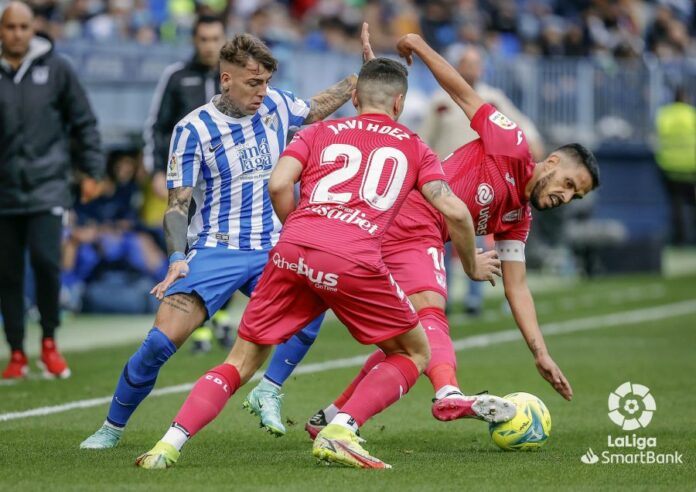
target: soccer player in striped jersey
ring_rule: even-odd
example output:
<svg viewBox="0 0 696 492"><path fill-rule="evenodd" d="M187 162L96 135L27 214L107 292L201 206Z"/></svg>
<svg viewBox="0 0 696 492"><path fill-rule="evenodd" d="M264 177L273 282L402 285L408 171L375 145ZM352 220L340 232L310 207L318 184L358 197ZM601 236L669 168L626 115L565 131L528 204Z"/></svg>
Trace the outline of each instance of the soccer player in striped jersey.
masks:
<svg viewBox="0 0 696 492"><path fill-rule="evenodd" d="M283 154L269 184L275 210L285 227L243 316L235 344L224 363L211 369L198 380L161 441L135 461L138 466L148 469L168 468L178 460L182 447L220 413L231 396L253 375L275 345L298 333L307 322L331 308L360 343L378 345L386 355L385 360L363 379L339 415L316 438L312 454L321 459L361 468L386 468L390 467L363 449L356 434L357 427L407 393L429 361L428 341L412 305L391 276L382 259L380 244L384 235L410 191L416 189L442 214L466 271L475 278L492 280L500 265L477 270L473 224L466 205L449 190L436 155L409 129L397 123L407 88L406 67L392 60L376 57L363 65L352 100L359 116L319 123L298 133ZM295 182L300 181L300 202L296 205L293 192Z"/></svg>
<svg viewBox="0 0 696 492"><path fill-rule="evenodd" d="M399 53L410 58L414 53L421 57L443 87L467 115L480 138L459 148L442 163L446 178L454 193L467 204L474 220L476 235L495 234L497 256L501 259L504 289L516 322L534 358L538 371L563 398L572 399L572 387L549 353L538 325L532 296L527 285L524 250L531 223L531 206L539 210L551 209L582 197L598 186L598 166L592 153L579 144L565 145L554 151L542 163L535 163L531 157L524 133L511 121L489 104L485 104L468 83L418 36L410 34L399 41ZM449 240L447 228L440 214L413 192L386 234L382 247L384 261L417 310L429 340L432 358L424 373L431 381L435 392L432 414L439 420L470 418L489 420L503 418L509 409L491 395L464 396L456 379L457 362L444 310L447 294L444 260L444 243ZM314 341L311 333L301 333L277 348L262 381L246 398L254 402L258 393L271 384L279 389ZM358 376L337 400L313 416L305 427L313 438L343 406L363 377L385 357L378 350L368 360ZM262 426L280 420L280 413L267 413L261 421Z"/></svg>
<svg viewBox="0 0 696 492"><path fill-rule="evenodd" d="M357 77L353 74L306 101L268 85L278 63L268 48L254 36L241 34L228 41L220 51L221 93L182 119L173 132L166 175L170 198L163 223L171 265L164 280L153 288L152 293L162 301L151 330L139 349L127 362L121 373L106 420L98 431L81 443L80 448L102 449L116 446L131 415L154 386L161 367L187 339L194 329L218 310L236 290L251 295L268 258L268 253L278 240L281 224L272 208L268 188L271 172L285 147L289 129L321 120L335 111L350 99ZM309 332L318 331L322 315L308 325ZM197 209L189 225L188 214L192 199Z"/></svg>

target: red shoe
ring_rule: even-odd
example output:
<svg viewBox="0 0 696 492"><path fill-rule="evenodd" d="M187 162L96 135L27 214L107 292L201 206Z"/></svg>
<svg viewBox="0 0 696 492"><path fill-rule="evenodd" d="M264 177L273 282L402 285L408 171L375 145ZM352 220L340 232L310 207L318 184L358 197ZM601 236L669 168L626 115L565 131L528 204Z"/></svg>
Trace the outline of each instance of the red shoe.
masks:
<svg viewBox="0 0 696 492"><path fill-rule="evenodd" d="M479 395L454 398L447 397L434 401L432 408L432 414L437 420L444 421L449 421L464 418L472 418L485 421L491 423L504 422L513 418L516 413L516 406L511 402L502 398L492 395L483 394Z"/></svg>
<svg viewBox="0 0 696 492"><path fill-rule="evenodd" d="M29 371L28 360L23 351L19 350L16 350L11 352L11 358L6 368L2 374L2 379L17 379L26 377Z"/></svg>
<svg viewBox="0 0 696 492"><path fill-rule="evenodd" d="M53 339L54 338L44 338L42 341L42 350L41 359L36 363L44 370L44 376L48 378L59 378L63 379L67 378L72 374L65 360L59 352Z"/></svg>

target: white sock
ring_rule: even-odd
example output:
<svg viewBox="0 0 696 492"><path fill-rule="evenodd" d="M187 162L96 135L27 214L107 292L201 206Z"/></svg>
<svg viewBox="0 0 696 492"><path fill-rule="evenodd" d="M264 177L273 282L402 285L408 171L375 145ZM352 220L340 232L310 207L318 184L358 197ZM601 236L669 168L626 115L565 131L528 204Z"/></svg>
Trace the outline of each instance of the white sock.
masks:
<svg viewBox="0 0 696 492"><path fill-rule="evenodd" d="M105 426L113 429L119 431L123 431L125 427L120 427L113 424L105 420L103 424L103 426Z"/></svg>
<svg viewBox="0 0 696 492"><path fill-rule="evenodd" d="M281 389L281 386L276 383L265 377L262 380L262 384L269 386L270 386L279 390Z"/></svg>
<svg viewBox="0 0 696 492"><path fill-rule="evenodd" d="M336 416L340 411L336 406L332 403L323 410L324 414L326 418L327 422L331 422Z"/></svg>
<svg viewBox="0 0 696 492"><path fill-rule="evenodd" d="M446 397L448 398L464 399L464 395L458 387L451 385L445 385L437 391L435 395L436 399L440 399L444 398L450 393L456 393Z"/></svg>
<svg viewBox="0 0 696 492"><path fill-rule="evenodd" d="M330 423L340 425L354 432L357 432L358 426L354 418L347 413L339 412L331 421Z"/></svg>
<svg viewBox="0 0 696 492"><path fill-rule="evenodd" d="M166 433L162 439L163 442L170 444L180 451L189 438L188 434L181 428L177 424L173 424Z"/></svg>

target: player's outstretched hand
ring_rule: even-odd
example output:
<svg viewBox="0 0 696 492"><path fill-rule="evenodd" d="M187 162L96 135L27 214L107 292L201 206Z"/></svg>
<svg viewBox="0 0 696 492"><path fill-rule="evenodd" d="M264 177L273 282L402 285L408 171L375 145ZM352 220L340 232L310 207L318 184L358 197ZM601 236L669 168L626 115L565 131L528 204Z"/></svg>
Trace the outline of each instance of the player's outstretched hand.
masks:
<svg viewBox="0 0 696 492"><path fill-rule="evenodd" d="M501 262L496 251L492 250L484 252L481 248L477 248L476 263L476 270L470 279L477 281L489 281L494 287L496 284L495 277L502 277L501 266Z"/></svg>
<svg viewBox="0 0 696 492"><path fill-rule="evenodd" d="M180 278L186 277L189 271L189 267L187 262L183 260L173 262L169 267L167 274L164 280L156 285L149 293L153 294L158 300L162 300L166 291L174 282Z"/></svg>
<svg viewBox="0 0 696 492"><path fill-rule="evenodd" d="M571 386L558 366L548 354L544 354L536 357L535 363L539 372L553 387L562 397L569 401L573 398L573 391Z"/></svg>
<svg viewBox="0 0 696 492"><path fill-rule="evenodd" d="M362 27L361 36L362 48L362 52L363 64L375 58L369 39L369 26L367 22L363 22Z"/></svg>
<svg viewBox="0 0 696 492"><path fill-rule="evenodd" d="M412 65L413 61L413 53L417 44L423 40L418 34L409 33L401 37L398 41L396 47L399 56L405 59L408 65Z"/></svg>

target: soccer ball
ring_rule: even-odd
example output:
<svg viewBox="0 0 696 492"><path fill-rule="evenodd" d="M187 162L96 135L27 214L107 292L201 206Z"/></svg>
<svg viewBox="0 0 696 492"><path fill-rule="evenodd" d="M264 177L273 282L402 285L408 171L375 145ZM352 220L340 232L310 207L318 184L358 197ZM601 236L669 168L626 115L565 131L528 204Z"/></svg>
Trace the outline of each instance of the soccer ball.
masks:
<svg viewBox="0 0 696 492"><path fill-rule="evenodd" d="M548 439L552 425L550 413L544 403L537 397L531 394L523 392L516 392L504 396L504 399L511 401L516 405L517 413L510 421L498 423L491 423L489 427L490 434L494 443L503 450L534 450L543 446Z"/></svg>

